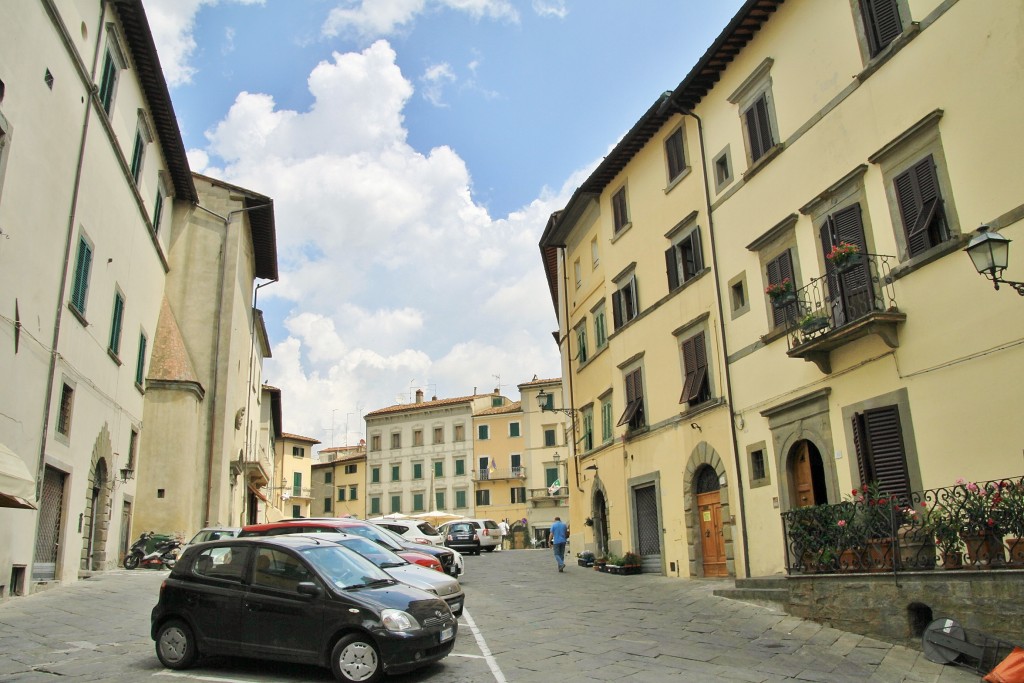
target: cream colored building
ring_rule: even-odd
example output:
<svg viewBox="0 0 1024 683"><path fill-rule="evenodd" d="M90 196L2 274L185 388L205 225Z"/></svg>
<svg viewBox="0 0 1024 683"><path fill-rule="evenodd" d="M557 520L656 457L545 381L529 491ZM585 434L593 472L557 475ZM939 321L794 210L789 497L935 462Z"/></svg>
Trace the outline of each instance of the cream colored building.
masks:
<svg viewBox="0 0 1024 683"><path fill-rule="evenodd" d="M496 520L507 520L510 524L526 518L529 466L523 407L519 401L500 406L486 408L473 414L474 460L472 469L475 488L475 516Z"/></svg>
<svg viewBox="0 0 1024 683"><path fill-rule="evenodd" d="M484 408L504 406L508 401L496 391L492 394L476 394L454 398L424 400L423 390L417 390L414 403L394 405L365 414L367 441L367 496L366 513L369 517L394 513L413 514L437 509L468 517L474 516L473 415Z"/></svg>
<svg viewBox="0 0 1024 683"><path fill-rule="evenodd" d="M271 503L282 511L285 517L292 518L311 517L311 507L314 501L314 488L312 475L313 455L313 446L320 444L319 440L309 437L294 434L284 433L276 443L279 472L276 485L272 488Z"/></svg>
<svg viewBox="0 0 1024 683"><path fill-rule="evenodd" d="M312 465L312 485L313 491L312 516L340 517L351 516L362 519L367 517L365 495L367 478L365 441L361 440L358 445L333 447L321 449L317 454L320 461Z"/></svg>
<svg viewBox="0 0 1024 683"><path fill-rule="evenodd" d="M568 446L571 423L565 413L550 408L564 406L562 383L559 378L551 379L535 379L518 385L521 401L524 441L525 482L527 507L525 516L531 540L537 543L545 541L555 516L560 516L566 523L570 523L569 510L570 494L579 497L579 488L569 480L569 458L572 452ZM545 410L541 410L537 398L541 392L550 397L544 399Z"/></svg>
<svg viewBox="0 0 1024 683"><path fill-rule="evenodd" d="M0 310L0 368L5 388L0 394L0 447L30 508L0 507L0 599L31 592L38 584L75 581L80 576L115 566L130 543L129 531L141 494L138 484L146 382L170 260L172 225L197 197L141 2L14 2L3 6L4 39L0 43Z"/></svg>
<svg viewBox="0 0 1024 683"><path fill-rule="evenodd" d="M262 363L271 353L261 311L256 307L255 280L277 281L276 239L273 201L265 196L215 179L193 174L199 202L175 218L171 232L165 302L153 343L154 362L147 380L146 431L142 433L135 528L190 536L202 527L214 525L239 526L264 520L268 485L275 469L262 402L274 394L263 390ZM280 432L280 420L273 428Z"/></svg>
<svg viewBox="0 0 1024 683"><path fill-rule="evenodd" d="M1011 413L1024 399L1015 378L1024 371L1024 318L1019 297L993 289L961 252L975 227L984 224L1013 240L1021 236L1024 207L1012 167L1024 151L1017 121L1024 94L1018 56L1024 5L973 0L873 0L869 1L749 0L675 89L660 96L547 226L540 245L559 323L566 401L582 433L571 461L580 478L571 513L573 542L589 516L598 550L641 552L646 567L672 575L767 575L787 565L780 513L804 505L839 501L855 486L874 480L895 496L968 481L1019 477L1022 428ZM862 259L846 265L825 257L843 243L856 244ZM775 306L765 289L789 280L795 301ZM1006 278L1020 280L1021 266L1011 263Z"/></svg>

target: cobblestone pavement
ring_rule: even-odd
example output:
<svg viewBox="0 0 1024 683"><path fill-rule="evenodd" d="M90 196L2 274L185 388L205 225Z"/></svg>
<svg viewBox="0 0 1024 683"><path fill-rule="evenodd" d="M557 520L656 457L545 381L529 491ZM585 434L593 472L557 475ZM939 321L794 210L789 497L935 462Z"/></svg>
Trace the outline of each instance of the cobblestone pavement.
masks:
<svg viewBox="0 0 1024 683"><path fill-rule="evenodd" d="M684 580L646 575L621 578L568 564L564 573L557 573L550 551L502 551L466 559L467 606L454 652L444 661L420 671L387 679L392 683L513 683L623 680L638 683L669 681L816 681L842 683L846 681L933 681L944 683L979 680L972 671L930 663L919 652L817 625L765 607L714 597L711 590L729 583L715 580ZM220 683L330 681L333 677L325 669L230 658L208 658L186 673L163 670L154 654L149 634L149 615L165 572L157 570L114 570L75 584L0 603L0 681L15 683L109 681L212 681Z"/></svg>

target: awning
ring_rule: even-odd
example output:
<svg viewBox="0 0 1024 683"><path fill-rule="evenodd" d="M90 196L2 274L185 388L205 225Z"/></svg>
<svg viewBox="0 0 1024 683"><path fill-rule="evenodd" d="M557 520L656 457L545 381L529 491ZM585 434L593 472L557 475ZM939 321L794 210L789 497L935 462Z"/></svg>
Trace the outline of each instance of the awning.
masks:
<svg viewBox="0 0 1024 683"><path fill-rule="evenodd" d="M257 488L253 485L249 483L248 489L258 498L264 502L268 502L267 497Z"/></svg>
<svg viewBox="0 0 1024 683"><path fill-rule="evenodd" d="M30 473L23 460L6 446L0 442L0 507L31 509L37 509L36 505L30 501L35 500L36 486L35 479Z"/></svg>

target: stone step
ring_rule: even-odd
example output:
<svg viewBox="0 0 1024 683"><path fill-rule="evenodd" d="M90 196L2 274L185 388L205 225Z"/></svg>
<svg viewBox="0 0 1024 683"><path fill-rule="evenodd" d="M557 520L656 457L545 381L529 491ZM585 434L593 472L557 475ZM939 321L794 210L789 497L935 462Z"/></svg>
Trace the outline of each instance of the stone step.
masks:
<svg viewBox="0 0 1024 683"><path fill-rule="evenodd" d="M789 597L789 591L779 588L727 588L713 590L713 595L720 597L763 605L776 605L787 604Z"/></svg>
<svg viewBox="0 0 1024 683"><path fill-rule="evenodd" d="M787 580L784 575L779 575L744 578L737 578L735 581L736 588L785 588Z"/></svg>

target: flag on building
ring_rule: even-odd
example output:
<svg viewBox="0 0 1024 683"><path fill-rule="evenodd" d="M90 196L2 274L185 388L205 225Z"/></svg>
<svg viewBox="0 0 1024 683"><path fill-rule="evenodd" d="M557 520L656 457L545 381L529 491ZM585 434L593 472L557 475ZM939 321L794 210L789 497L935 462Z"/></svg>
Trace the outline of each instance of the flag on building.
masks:
<svg viewBox="0 0 1024 683"><path fill-rule="evenodd" d="M561 487L560 481L557 478L548 488L549 495L555 495Z"/></svg>

